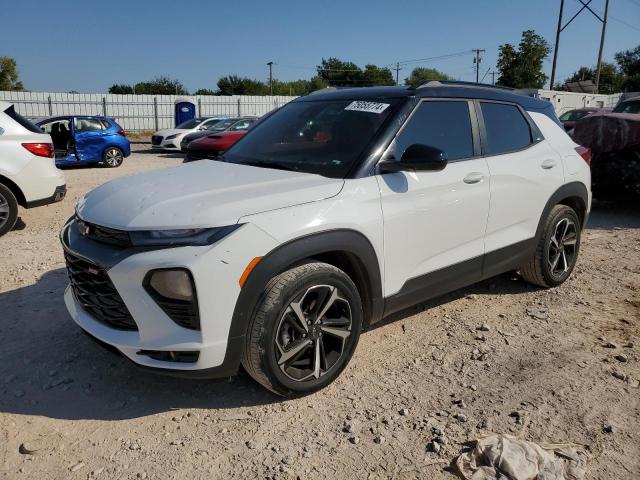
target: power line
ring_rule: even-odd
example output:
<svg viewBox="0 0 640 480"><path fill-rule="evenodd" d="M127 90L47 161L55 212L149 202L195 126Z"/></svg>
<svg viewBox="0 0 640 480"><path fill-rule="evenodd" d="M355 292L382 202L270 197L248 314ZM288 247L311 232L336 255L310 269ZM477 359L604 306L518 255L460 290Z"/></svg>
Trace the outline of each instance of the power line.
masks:
<svg viewBox="0 0 640 480"><path fill-rule="evenodd" d="M442 55L436 56L417 59L406 60L397 62L401 65L406 65L416 63L421 63L458 57L468 55L474 52L472 50L467 50L465 51Z"/></svg>
<svg viewBox="0 0 640 480"><path fill-rule="evenodd" d="M637 31L640 31L640 27L631 24L623 20L613 16L609 14L608 18L624 25ZM593 10L601 15L604 14L599 10L595 8ZM640 6L640 3L636 3L635 1L631 0L629 0L637 6ZM583 3L579 0L575 0L579 3Z"/></svg>

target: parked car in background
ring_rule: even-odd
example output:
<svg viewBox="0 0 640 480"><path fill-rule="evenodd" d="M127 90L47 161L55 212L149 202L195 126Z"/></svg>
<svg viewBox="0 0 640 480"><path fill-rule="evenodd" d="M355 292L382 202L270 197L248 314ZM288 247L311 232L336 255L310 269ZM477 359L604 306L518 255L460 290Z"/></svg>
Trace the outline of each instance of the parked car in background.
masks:
<svg viewBox="0 0 640 480"><path fill-rule="evenodd" d="M192 119L182 123L171 129L159 130L153 134L151 140L152 148L170 151L176 151L180 150L180 143L183 137L188 134L199 131L203 131L219 122L228 118L227 116L216 116L212 117L201 117Z"/></svg>
<svg viewBox="0 0 640 480"><path fill-rule="evenodd" d="M544 288L557 287L569 278L578 258L581 236L591 205L588 149L576 145L558 124L552 103L498 88L453 82L430 82L418 88L400 86L340 89L297 98L254 126L217 161L202 161L113 180L84 195L60 234L71 282L64 295L68 312L81 329L135 363L167 374L207 378L235 375L240 365L262 386L287 397L305 395L325 387L341 374L355 351L362 329L410 306L504 272L518 270L525 281Z"/></svg>
<svg viewBox="0 0 640 480"><path fill-rule="evenodd" d="M590 114L594 113L611 111L611 108L584 107L578 109L570 110L562 114L559 118L566 132L570 132L575 127L575 123L582 118L583 118Z"/></svg>
<svg viewBox="0 0 640 480"><path fill-rule="evenodd" d="M208 135L192 141L186 146L186 156L184 162L186 163L191 161L209 158L209 159L216 158L230 147L247 133L253 123L257 122L257 118L247 118L236 122L226 130Z"/></svg>
<svg viewBox="0 0 640 480"><path fill-rule="evenodd" d="M70 166L84 164L96 164L101 163L110 168L119 167L125 158L130 155L130 143L123 128L112 119L101 116L58 116L39 121L37 125L46 133L50 135L55 149L55 162L57 166Z"/></svg>
<svg viewBox="0 0 640 480"><path fill-rule="evenodd" d="M591 149L593 154L591 167L593 183L593 191L595 196L605 199L623 199L627 197L637 201L640 197L640 97L632 97L624 100L615 107L612 112L604 113L595 113L583 118L577 122L574 130L573 137L577 142Z"/></svg>
<svg viewBox="0 0 640 480"><path fill-rule="evenodd" d="M53 143L50 136L42 132L40 128L16 112L12 104L0 101L0 237L11 230L17 221L18 207L31 208L61 201L66 193L66 189L64 173L55 167Z"/></svg>
<svg viewBox="0 0 640 480"><path fill-rule="evenodd" d="M247 120L253 122L257 121L257 117L236 117L234 118L230 118L223 120L208 127L204 130L193 132L188 134L183 137L180 144L182 153L186 153L188 144L192 141L212 134L230 130L235 126L242 123Z"/></svg>

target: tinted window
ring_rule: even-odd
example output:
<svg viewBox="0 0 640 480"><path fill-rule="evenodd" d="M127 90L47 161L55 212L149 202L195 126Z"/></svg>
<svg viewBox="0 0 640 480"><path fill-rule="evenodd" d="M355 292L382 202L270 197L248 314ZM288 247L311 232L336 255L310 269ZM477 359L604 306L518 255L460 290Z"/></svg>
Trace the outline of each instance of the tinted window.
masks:
<svg viewBox="0 0 640 480"><path fill-rule="evenodd" d="M531 133L530 128L528 123L518 108L513 105L495 103L481 102L481 107L486 131L487 141L487 153L492 154L498 154L521 149L526 147L532 143Z"/></svg>
<svg viewBox="0 0 640 480"><path fill-rule="evenodd" d="M396 139L394 147L394 156L399 160L404 151L412 144L423 144L435 147L445 152L449 161L473 156L473 138L468 105L466 101L427 101L420 104L415 112Z"/></svg>
<svg viewBox="0 0 640 480"><path fill-rule="evenodd" d="M13 105L6 109L4 113L8 115L11 118L18 123L23 127L28 130L35 133L43 133L41 128L40 128L24 117L15 111L14 107Z"/></svg>
<svg viewBox="0 0 640 480"><path fill-rule="evenodd" d="M374 139L387 118L394 113L399 100L388 98L377 98L368 100L316 100L291 102L251 128L245 136L225 153L224 160L229 162L245 164L268 168L291 170L322 175L333 178L343 178L359 160L366 148Z"/></svg>
<svg viewBox="0 0 640 480"><path fill-rule="evenodd" d="M94 131L103 130L106 128L103 124L99 119L89 118L75 118L75 127L77 132L87 132Z"/></svg>
<svg viewBox="0 0 640 480"><path fill-rule="evenodd" d="M613 110L614 113L630 113L635 114L640 113L640 101L631 101L623 102L616 106Z"/></svg>

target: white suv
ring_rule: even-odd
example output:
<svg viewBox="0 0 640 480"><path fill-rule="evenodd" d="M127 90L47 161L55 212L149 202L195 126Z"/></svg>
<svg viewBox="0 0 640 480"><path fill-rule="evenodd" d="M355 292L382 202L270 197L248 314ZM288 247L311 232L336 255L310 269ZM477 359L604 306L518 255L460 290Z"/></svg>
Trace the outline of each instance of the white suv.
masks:
<svg viewBox="0 0 640 480"><path fill-rule="evenodd" d="M85 195L61 233L71 283L64 297L72 319L94 338L113 347L136 364L170 374L208 378L232 375L242 365L255 380L280 395L293 396L313 392L334 380L349 362L363 327L418 302L510 270L519 270L524 280L546 288L564 283L577 261L581 233L591 206L589 152L573 143L559 124L550 103L502 89L455 83L432 82L420 88L390 87L335 90L299 98L262 120L218 161L207 160L112 181Z"/></svg>
<svg viewBox="0 0 640 480"><path fill-rule="evenodd" d="M0 237L11 230L17 220L18 206L29 208L44 205L62 200L66 193L65 179L62 171L56 168L54 158L54 150L51 137L34 124L17 113L13 105L0 100Z"/></svg>

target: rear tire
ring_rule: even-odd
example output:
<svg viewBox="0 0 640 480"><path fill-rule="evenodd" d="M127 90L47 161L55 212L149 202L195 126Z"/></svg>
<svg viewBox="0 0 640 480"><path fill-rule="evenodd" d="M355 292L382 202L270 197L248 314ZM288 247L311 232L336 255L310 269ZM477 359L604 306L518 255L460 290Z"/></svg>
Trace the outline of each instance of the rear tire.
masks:
<svg viewBox="0 0 640 480"><path fill-rule="evenodd" d="M17 220L18 208L18 203L13 193L4 185L0 183L0 236L1 236L10 231L14 226Z"/></svg>
<svg viewBox="0 0 640 480"><path fill-rule="evenodd" d="M256 381L275 393L287 397L301 396L320 390L336 379L348 363L357 345L362 327L363 316L361 300L357 289L350 277L341 270L331 265L323 263L307 263L291 269L273 278L266 286L249 327L242 362L245 369Z"/></svg>
<svg viewBox="0 0 640 480"><path fill-rule="evenodd" d="M116 168L120 166L123 162L124 156L123 151L116 147L108 147L103 154L103 163L106 167L111 168Z"/></svg>
<svg viewBox="0 0 640 480"><path fill-rule="evenodd" d="M578 214L571 208L564 205L555 205L547 217L543 231L533 256L520 270L521 277L529 283L546 288L554 287L563 283L571 274L578 258L582 228Z"/></svg>

